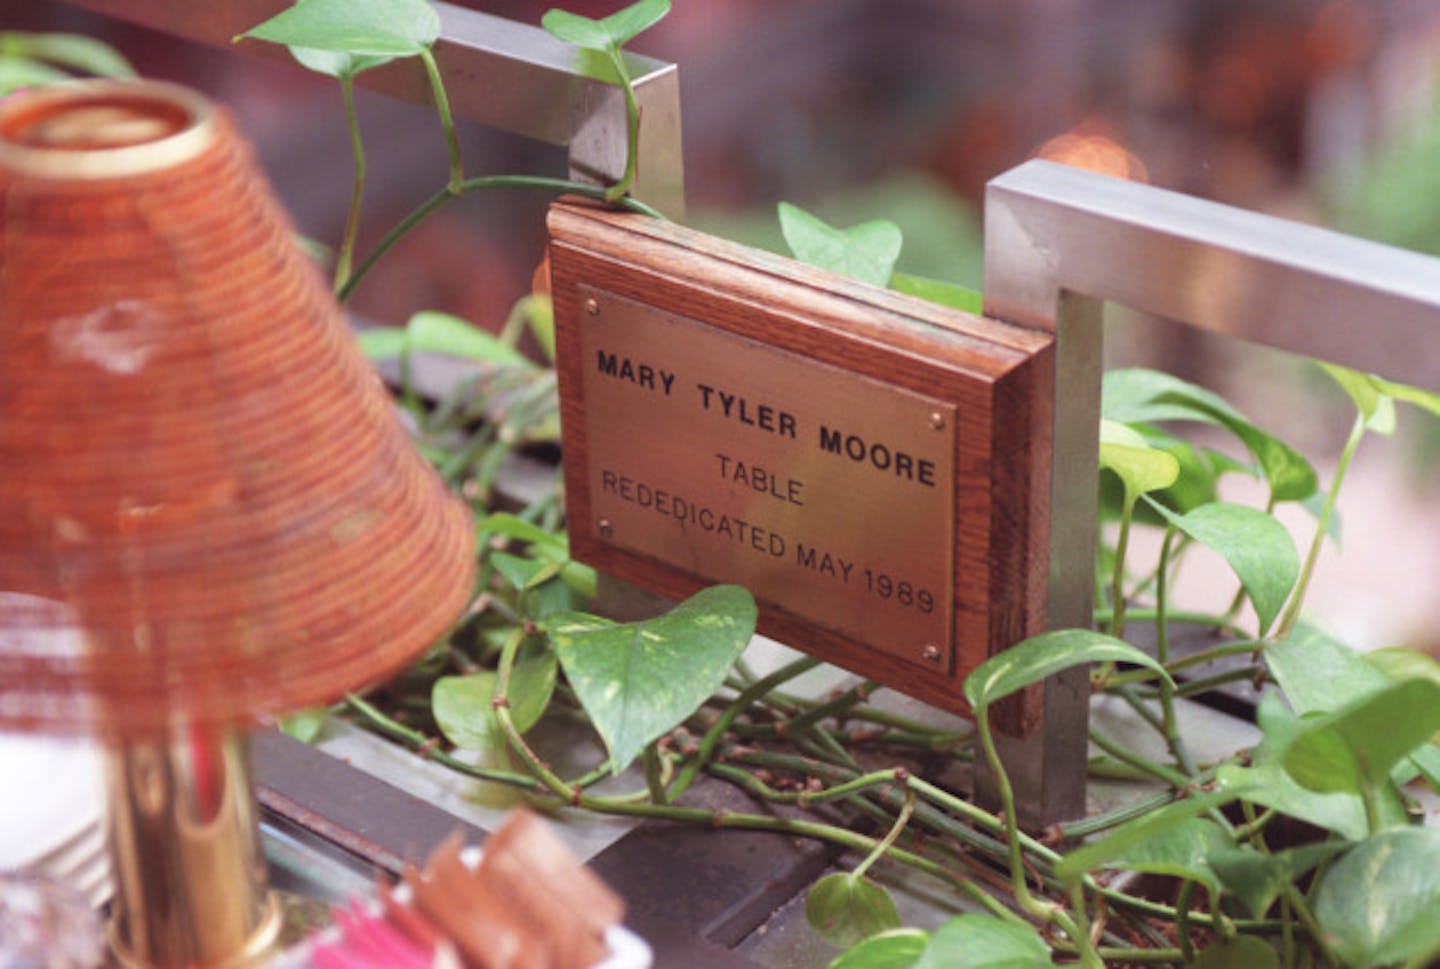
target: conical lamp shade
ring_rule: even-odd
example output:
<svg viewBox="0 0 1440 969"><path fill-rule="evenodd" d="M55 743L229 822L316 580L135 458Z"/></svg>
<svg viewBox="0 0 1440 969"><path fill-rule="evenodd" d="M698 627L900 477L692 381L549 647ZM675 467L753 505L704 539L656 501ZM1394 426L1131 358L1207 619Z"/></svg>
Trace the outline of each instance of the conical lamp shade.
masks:
<svg viewBox="0 0 1440 969"><path fill-rule="evenodd" d="M65 84L0 104L0 727L131 734L186 724L238 725L268 712L321 703L392 673L441 636L472 593L472 530L468 513L415 453L323 282L293 241L291 229L224 112L183 88L149 82Z"/></svg>

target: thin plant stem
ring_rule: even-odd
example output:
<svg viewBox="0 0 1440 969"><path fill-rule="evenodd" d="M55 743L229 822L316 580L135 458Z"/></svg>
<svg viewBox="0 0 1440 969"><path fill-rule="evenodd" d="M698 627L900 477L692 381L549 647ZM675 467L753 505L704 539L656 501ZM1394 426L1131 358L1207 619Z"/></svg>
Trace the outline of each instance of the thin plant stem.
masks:
<svg viewBox="0 0 1440 969"><path fill-rule="evenodd" d="M1339 966L1344 964L1336 958L1327 941L1324 932L1312 912L1308 902L1295 884L1291 883L1286 888L1284 897L1289 901L1292 911L1304 926L1322 955L1328 966ZM1318 885L1321 879L1318 874L1314 881Z"/></svg>
<svg viewBox="0 0 1440 969"><path fill-rule="evenodd" d="M1189 610L1170 610L1170 621L1212 627L1237 638L1250 636L1247 631L1232 623L1225 622L1223 617L1211 613ZM1151 621L1155 619L1156 609L1128 607L1126 611L1126 621ZM1093 609L1092 617L1097 627L1110 623L1114 615L1114 609L1107 607Z"/></svg>
<svg viewBox="0 0 1440 969"><path fill-rule="evenodd" d="M895 769L889 769L871 772L817 791L803 791L789 792L776 790L743 769L719 762L711 761L704 766L707 771L730 782L744 787L772 802L808 806L847 797L872 787L897 782Z"/></svg>
<svg viewBox="0 0 1440 969"><path fill-rule="evenodd" d="M1232 623L1236 620L1245 601L1246 591L1243 584L1236 591L1229 606L1226 611L1224 618L1227 623ZM1273 486L1271 488L1264 511L1267 516L1273 516L1277 502Z"/></svg>
<svg viewBox="0 0 1440 969"><path fill-rule="evenodd" d="M1267 643L1262 640L1245 640L1222 644L1176 659L1164 664L1165 669L1172 674L1222 658L1233 655L1252 654L1263 650ZM1106 688L1147 683L1160 678L1160 673L1148 668L1118 672L1107 681ZM1173 614L1170 621L1180 621Z"/></svg>
<svg viewBox="0 0 1440 969"><path fill-rule="evenodd" d="M1168 638L1169 620L1166 614L1168 602L1168 567L1172 542L1178 531L1172 527L1167 529L1162 544L1156 587L1156 648L1157 660L1163 665L1169 663L1169 645ZM1195 768L1177 728L1174 701L1175 686L1170 679L1161 677L1157 685L1161 710L1161 720L1166 743L1177 765L1184 774L1191 777L1195 774Z"/></svg>
<svg viewBox="0 0 1440 969"><path fill-rule="evenodd" d="M522 189L546 191L558 194L570 194L598 200L606 200L606 191L603 187L566 179L525 175L495 175L466 179L454 193L448 186L434 193L392 228L363 259L337 295L342 302L349 299L360 282L387 251L428 216L456 197L494 189ZM665 217L652 207L630 196L615 201L620 208L659 218Z"/></svg>
<svg viewBox="0 0 1440 969"><path fill-rule="evenodd" d="M1125 572L1125 562L1128 551L1129 536L1135 503L1134 498L1128 495L1122 513L1117 540L1111 588L1112 612L1109 634L1117 638L1122 638L1125 626L1126 600L1123 587Z"/></svg>
<svg viewBox="0 0 1440 969"><path fill-rule="evenodd" d="M1152 761L1139 755L1096 730L1092 729L1090 733L1090 740L1111 756L1140 770L1178 790L1184 790L1193 784L1193 778L1167 766Z"/></svg>
<svg viewBox="0 0 1440 969"><path fill-rule="evenodd" d="M1156 658L1163 667L1169 662L1168 619L1165 613L1168 604L1167 569L1171 546L1176 530L1173 526L1166 529L1160 552L1160 566L1157 571L1156 594ZM1158 683L1162 724L1168 744L1175 736L1176 727L1173 699L1174 682L1162 676Z"/></svg>
<svg viewBox="0 0 1440 969"><path fill-rule="evenodd" d="M988 720L988 709L982 706L975 710L978 735L986 761L995 778L1000 796L1007 837L1008 859L1012 887L1017 903L1028 915L1048 921L1055 921L1061 909L1051 901L1041 902L1033 897L1029 887L1021 850L1021 842L1017 835L1020 829L1012 784L998 754ZM1088 940L1075 939L1077 946L1088 946Z"/></svg>
<svg viewBox="0 0 1440 969"><path fill-rule="evenodd" d="M357 695L348 693L345 703L348 708L361 718L364 725L378 733L399 741L417 751L424 757L457 772L477 779L499 783L518 788L534 790L539 788L534 778L514 772L481 767L465 762L436 748L436 741L413 729L400 724Z"/></svg>
<svg viewBox="0 0 1440 969"><path fill-rule="evenodd" d="M1315 526L1315 531L1293 592L1272 638L1282 640L1289 636L1298 620L1306 593L1324 543L1342 484L1351 461L1366 430L1366 418L1362 413L1358 413L1339 459L1330 488Z"/></svg>
<svg viewBox="0 0 1440 969"><path fill-rule="evenodd" d="M577 789L568 788L547 770L540 779L556 798L554 806L572 806L600 813L702 824L718 829L764 830L814 838L857 850L872 851L881 841L836 825L783 817L651 803L628 798L589 796ZM920 855L892 846L888 852L896 861L942 879L994 915L1019 924L1024 922L972 881ZM496 707L497 717L513 749L527 765L540 763L538 758L515 729L508 710L502 705Z"/></svg>
<svg viewBox="0 0 1440 969"><path fill-rule="evenodd" d="M1190 935L1190 911L1196 883L1194 879L1185 879L1182 884L1178 895L1176 907L1178 914L1176 922L1176 937L1184 962L1188 963L1194 960L1193 944Z"/></svg>
<svg viewBox="0 0 1440 969"><path fill-rule="evenodd" d="M813 724L803 731L803 736L810 738L818 750L833 762L844 766L858 772L862 769L860 765L835 737L833 734ZM801 737L792 734L792 739L798 741Z"/></svg>
<svg viewBox="0 0 1440 969"><path fill-rule="evenodd" d="M624 55L618 48L611 46L608 52L613 66L620 81L625 101L627 142L626 164L621 179L605 191L605 200L613 203L626 195L634 183L638 168L640 114L631 79L624 61Z"/></svg>
<svg viewBox="0 0 1440 969"><path fill-rule="evenodd" d="M1072 822L1062 823L1059 828L1061 836L1067 841L1082 838L1104 831L1151 812L1174 801L1175 797L1174 792L1166 791L1122 808L1100 815ZM1150 776L1147 772L1142 770L1146 777Z"/></svg>
<svg viewBox="0 0 1440 969"><path fill-rule="evenodd" d="M1177 949L1142 949L1099 947L1095 952L1108 965L1121 965L1134 963L1149 964L1166 964L1180 962L1181 952Z"/></svg>
<svg viewBox="0 0 1440 969"><path fill-rule="evenodd" d="M460 195L465 179L455 123L451 113L448 97L431 48L425 48L420 55L432 92L438 116L445 135L449 166L449 178L446 190L453 195Z"/></svg>
<svg viewBox="0 0 1440 969"><path fill-rule="evenodd" d="M715 749L731 724L759 698L777 686L817 666L819 661L811 657L801 657L753 683L740 693L712 724L700 741L697 753L683 765L670 789L668 800L673 801L688 789L699 770L713 755Z"/></svg>
<svg viewBox="0 0 1440 969"><path fill-rule="evenodd" d="M1160 718L1155 713L1141 698L1137 692L1131 687L1120 686L1111 688L1111 692L1121 697L1147 725L1151 726L1163 738L1164 728Z"/></svg>
<svg viewBox="0 0 1440 969"><path fill-rule="evenodd" d="M813 724L828 717L834 717L838 720L843 719L846 712L856 705L865 701L879 686L873 681L866 680L852 687L836 697L815 706L791 719L788 726L791 728Z"/></svg>
<svg viewBox="0 0 1440 969"><path fill-rule="evenodd" d="M1013 837L1022 847L1048 862L1052 863L1059 860L1059 853L1016 828L1007 829L1000 819L975 805L917 777L909 776L905 779L907 786L938 806L945 808L994 833Z"/></svg>
<svg viewBox="0 0 1440 969"><path fill-rule="evenodd" d="M358 229L366 175L366 160L358 122L354 93L354 77L349 75L340 76L340 81L348 132L351 140L354 169L351 202L336 265L334 287L337 292L343 288L350 275Z"/></svg>
<svg viewBox="0 0 1440 969"><path fill-rule="evenodd" d="M877 860L883 856L895 843L908 824L915 808L916 798L914 790L907 792L904 803L894 823L882 841L878 843L868 856L853 869L852 875L857 878L862 877Z"/></svg>
<svg viewBox="0 0 1440 969"><path fill-rule="evenodd" d="M1229 683L1254 681L1255 672L1253 668L1246 667L1232 670L1199 679L1181 682L1172 690L1173 698L1184 698L1204 694Z"/></svg>
<svg viewBox="0 0 1440 969"><path fill-rule="evenodd" d="M666 803L666 798L661 757L654 743L647 745L643 753L645 772L646 785L650 800L655 803Z"/></svg>
<svg viewBox="0 0 1440 969"><path fill-rule="evenodd" d="M1073 919L1065 913L1057 913L1057 924L1070 935L1077 947L1081 962L1088 969L1104 969L1104 964L1095 950L1090 937L1090 931L1083 886L1078 880L1068 887Z"/></svg>

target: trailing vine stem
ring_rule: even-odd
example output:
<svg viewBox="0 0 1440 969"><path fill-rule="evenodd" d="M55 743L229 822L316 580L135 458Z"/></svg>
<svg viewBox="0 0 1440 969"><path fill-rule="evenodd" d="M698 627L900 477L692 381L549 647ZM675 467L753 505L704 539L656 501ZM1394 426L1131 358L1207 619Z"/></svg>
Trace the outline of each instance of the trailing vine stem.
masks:
<svg viewBox="0 0 1440 969"><path fill-rule="evenodd" d="M914 790L909 790L906 794L903 805L893 825L884 837L860 863L850 873L856 878L862 877L869 868L892 848L908 824L915 808L916 796Z"/></svg>
<svg viewBox="0 0 1440 969"><path fill-rule="evenodd" d="M1290 599L1273 634L1274 640L1284 640L1290 635L1297 621L1333 515L1338 496L1350 464L1367 429L1367 419L1363 412L1357 414L1337 464L1333 479L1317 520L1314 534Z"/></svg>
<svg viewBox="0 0 1440 969"><path fill-rule="evenodd" d="M640 113L631 78L624 61L624 54L619 48L612 46L607 53L619 79L625 101L627 144L626 163L621 179L607 189L604 196L606 201L614 203L626 197L637 176L638 168Z"/></svg>
<svg viewBox="0 0 1440 969"><path fill-rule="evenodd" d="M746 688L714 722L701 740L696 755L683 765L667 795L667 801L673 801L688 789L700 768L712 757L716 747L731 723L758 698L772 689L817 666L819 661L811 657L801 657L756 681Z"/></svg>
<svg viewBox="0 0 1440 969"><path fill-rule="evenodd" d="M454 188L448 185L431 195L391 229L364 258L344 285L337 290L337 298L343 302L349 299L358 285L383 255L428 216L454 198L486 190L501 189L520 189L537 190L560 194L570 194L602 201L609 201L605 187L567 179L525 175L493 175L465 179ZM629 195L612 201L620 208L664 219L663 213Z"/></svg>
<svg viewBox="0 0 1440 969"><path fill-rule="evenodd" d="M340 80L348 133L351 141L354 169L351 201L340 248L337 257L334 288L338 291L343 288L350 275L358 229L366 175L366 159L359 129L356 107L353 76L345 75Z"/></svg>
<svg viewBox="0 0 1440 969"><path fill-rule="evenodd" d="M449 167L449 176L446 188L451 194L459 195L465 180L456 127L451 111L447 93L432 50L426 46L419 55L424 66L446 142Z"/></svg>
<svg viewBox="0 0 1440 969"><path fill-rule="evenodd" d="M1013 787L998 754L990 728L987 709L981 707L975 710L978 735L987 763L996 780L1001 799L1006 829L1012 887L1017 902L1026 913L1043 922L1052 922L1068 935L1077 947L1082 964L1089 969L1104 969L1090 942L1088 928L1081 928L1085 919L1083 897L1073 919L1062 906L1050 901L1041 902L1031 894L1023 861Z"/></svg>

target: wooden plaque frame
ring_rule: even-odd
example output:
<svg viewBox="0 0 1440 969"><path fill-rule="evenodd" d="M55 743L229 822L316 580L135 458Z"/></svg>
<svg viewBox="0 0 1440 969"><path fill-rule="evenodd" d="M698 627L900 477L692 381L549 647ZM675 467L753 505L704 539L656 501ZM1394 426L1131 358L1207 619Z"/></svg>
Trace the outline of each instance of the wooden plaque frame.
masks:
<svg viewBox="0 0 1440 969"><path fill-rule="evenodd" d="M598 292L854 375L952 405L957 418L948 439L954 450L953 538L953 656L910 661L767 600L765 588L752 588L760 608L760 630L774 638L939 707L968 714L960 687L964 676L985 658L1044 628L1053 388L1053 338L1048 334L955 311L724 241L669 223L566 199L551 208L549 261L556 323L567 507L573 556L607 573L676 599L730 576L689 572L683 564L636 552L608 539L593 510L591 462L597 459L588 436L581 326L594 325ZM1037 693L1031 692L1007 707L999 726L1024 734L1038 723Z"/></svg>

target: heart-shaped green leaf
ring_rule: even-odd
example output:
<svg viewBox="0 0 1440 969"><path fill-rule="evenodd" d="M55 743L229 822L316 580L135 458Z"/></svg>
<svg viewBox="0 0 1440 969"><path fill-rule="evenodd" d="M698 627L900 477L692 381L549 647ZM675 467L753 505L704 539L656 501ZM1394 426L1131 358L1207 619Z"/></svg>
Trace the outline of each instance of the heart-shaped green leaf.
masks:
<svg viewBox="0 0 1440 969"><path fill-rule="evenodd" d="M1330 867L1317 889L1314 913L1334 952L1354 969L1394 964L1434 951L1440 943L1440 838L1440 827L1402 827L1383 832L1366 839Z"/></svg>
<svg viewBox="0 0 1440 969"><path fill-rule="evenodd" d="M983 297L980 292L950 282L893 271L888 284L896 291L952 308L979 315L983 312Z"/></svg>
<svg viewBox="0 0 1440 969"><path fill-rule="evenodd" d="M574 612L551 616L544 624L570 683L610 751L614 771L620 772L651 742L684 721L721 685L728 670L754 634L756 607L749 592L736 586L717 586L699 592L664 615L640 622L620 624Z"/></svg>
<svg viewBox="0 0 1440 969"><path fill-rule="evenodd" d="M1056 876L1065 881L1074 881L1103 866L1158 872L1196 879L1208 885L1217 885L1217 879L1203 862L1208 853L1231 842L1215 822L1196 816L1235 799L1236 792L1220 790L1177 801L1120 825L1104 838L1070 852L1055 867Z"/></svg>
<svg viewBox="0 0 1440 969"><path fill-rule="evenodd" d="M1140 495L1147 492L1168 488L1178 480L1180 465L1176 457L1166 451L1150 447L1142 435L1127 426L1108 420L1101 420L1099 467L1112 471L1122 482L1125 493L1124 503L1131 506Z"/></svg>
<svg viewBox="0 0 1440 969"><path fill-rule="evenodd" d="M1204 422L1224 427L1237 437L1261 465L1276 501L1300 501L1314 493L1318 486L1318 478L1312 466L1294 449L1258 428L1219 396L1206 389L1161 372L1140 368L1115 370L1105 373L1102 398L1102 417L1129 425L1175 420Z"/></svg>
<svg viewBox="0 0 1440 969"><path fill-rule="evenodd" d="M378 361L402 356L407 352L409 340L406 330L399 327L376 327L360 331L356 336L361 350L369 359Z"/></svg>
<svg viewBox="0 0 1440 969"><path fill-rule="evenodd" d="M495 672L489 670L460 676L450 676L437 679L432 690L432 709L440 730L451 743L462 749L477 750L504 748L506 742L492 705L498 678ZM522 733L528 731L539 719L547 708L556 683L556 662L554 654L548 649L526 647L517 658L512 668L507 694L513 724Z"/></svg>
<svg viewBox="0 0 1440 969"><path fill-rule="evenodd" d="M993 702L1071 667L1092 663L1110 661L1139 664L1153 669L1169 680L1169 675L1156 660L1120 639L1087 629L1064 629L1041 633L989 658L967 676L963 685L964 696L978 715Z"/></svg>
<svg viewBox="0 0 1440 969"><path fill-rule="evenodd" d="M1426 653L1402 647L1388 647L1356 655L1366 664L1379 671L1392 682L1408 679L1427 679L1440 685L1440 662Z"/></svg>
<svg viewBox="0 0 1440 969"><path fill-rule="evenodd" d="M23 88L43 86L71 79L71 75L62 70L42 62L13 57L0 57L0 95L8 94Z"/></svg>
<svg viewBox="0 0 1440 969"><path fill-rule="evenodd" d="M887 286L903 243L901 231L894 223L882 220L869 221L843 230L829 225L814 215L789 203L780 202L778 208L781 227L785 240L797 260L877 286Z"/></svg>
<svg viewBox="0 0 1440 969"><path fill-rule="evenodd" d="M665 17L671 10L671 0L638 0L638 1L604 18L602 22L612 41L618 49Z"/></svg>
<svg viewBox="0 0 1440 969"><path fill-rule="evenodd" d="M108 44L82 34L51 32L4 31L0 39L0 47L4 48L3 66L7 71L17 60L39 62L102 77L126 78L135 76L136 72L126 59ZM65 77L63 73L55 72L55 78Z"/></svg>
<svg viewBox="0 0 1440 969"><path fill-rule="evenodd" d="M426 352L449 355L504 366L533 367L532 363L512 347L500 341L495 335L474 326L456 316L436 311L423 311L412 315L406 326L410 349L416 352Z"/></svg>
<svg viewBox="0 0 1440 969"><path fill-rule="evenodd" d="M1303 723L1300 731L1287 750L1283 762L1286 770L1298 784L1313 791L1359 793L1385 783L1395 765L1422 744L1440 727L1440 685L1427 680L1410 679L1389 685L1333 712Z"/></svg>
<svg viewBox="0 0 1440 969"><path fill-rule="evenodd" d="M1039 969L1052 965L1049 948L1035 929L981 913L967 913L954 917L934 931L923 954L914 964L914 969Z"/></svg>
<svg viewBox="0 0 1440 969"><path fill-rule="evenodd" d="M1292 590L1299 573L1299 559L1293 539L1286 528L1265 512L1244 506L1225 503L1214 503L1201 506L1183 515L1178 515L1151 501L1151 506L1183 533L1220 554L1235 572L1256 610L1262 634L1268 629Z"/></svg>
<svg viewBox="0 0 1440 969"><path fill-rule="evenodd" d="M553 36L560 40L588 50L604 52L611 49L612 41L608 32L600 21L559 9L549 9L542 15L542 27Z"/></svg>
<svg viewBox="0 0 1440 969"><path fill-rule="evenodd" d="M1410 756L1410 764L1419 774L1423 776L1437 794L1440 794L1440 747L1436 747L1436 742L1432 739L1431 744L1417 748Z"/></svg>
<svg viewBox="0 0 1440 969"><path fill-rule="evenodd" d="M394 55L367 55L292 46L289 50L296 61L306 68L315 72L338 78L352 78L365 70L384 65L395 59Z"/></svg>
<svg viewBox="0 0 1440 969"><path fill-rule="evenodd" d="M1440 417L1440 393L1371 376L1371 379L1378 390L1394 400L1409 403Z"/></svg>
<svg viewBox="0 0 1440 969"><path fill-rule="evenodd" d="M1284 701L1274 692L1264 694L1257 708L1257 721L1264 734L1264 741L1252 754L1253 767L1244 767L1234 764L1220 765L1216 778L1219 789L1243 793L1244 799L1335 832L1350 840L1362 839L1369 830L1364 803L1358 795L1343 793L1324 794L1308 790L1297 784L1283 768L1283 757L1290 744L1303 727L1302 721L1287 709ZM1393 812L1386 815L1387 819L1404 819L1397 799L1393 804ZM1384 801L1382 806L1392 811L1390 801Z"/></svg>
<svg viewBox="0 0 1440 969"><path fill-rule="evenodd" d="M281 730L288 735L305 743L310 743L318 738L328 720L328 711L324 706L296 711L281 718L279 724Z"/></svg>
<svg viewBox="0 0 1440 969"><path fill-rule="evenodd" d="M1394 433L1394 415L1393 406L1386 406L1388 399L1371 376L1339 365L1321 362L1320 367L1349 396L1369 428L1383 434Z"/></svg>
<svg viewBox="0 0 1440 969"><path fill-rule="evenodd" d="M1366 663L1356 651L1313 626L1302 622L1285 641L1271 644L1262 654L1268 669L1296 714L1330 711L1385 687L1389 681L1386 676Z"/></svg>
<svg viewBox="0 0 1440 969"><path fill-rule="evenodd" d="M1243 847L1225 846L1210 852L1207 858L1208 865L1219 877L1224 888L1242 901L1255 918L1263 918L1275 901L1287 887L1317 865L1346 847L1343 841L1329 841L1310 844L1272 854L1264 854L1247 845Z"/></svg>
<svg viewBox="0 0 1440 969"><path fill-rule="evenodd" d="M476 528L479 535L498 535L537 545L563 549L567 547L567 542L562 534L553 533L541 527L509 513L494 513L478 522Z"/></svg>
<svg viewBox="0 0 1440 969"><path fill-rule="evenodd" d="M501 552L495 552L490 555L490 560L498 572L517 590L529 589L555 576L559 571L559 565L556 563L517 556Z"/></svg>
<svg viewBox="0 0 1440 969"><path fill-rule="evenodd" d="M1218 893L1220 884L1217 876L1206 862L1212 852L1229 846L1231 842L1223 829L1209 817L1190 817L1179 821L1173 827L1156 832L1112 856L1103 865L1108 868L1156 874L1197 881Z"/></svg>
<svg viewBox="0 0 1440 969"><path fill-rule="evenodd" d="M831 944L840 947L849 947L875 934L900 928L901 921L893 899L884 887L852 873L836 873L822 877L811 887L806 897L806 916L811 928Z"/></svg>
<svg viewBox="0 0 1440 969"><path fill-rule="evenodd" d="M1280 961L1276 950L1258 937L1246 935L1239 935L1232 940L1216 942L1205 949L1191 962L1187 964L1187 969L1279 969Z"/></svg>
<svg viewBox="0 0 1440 969"><path fill-rule="evenodd" d="M838 956L828 964L827 969L911 969L924 951L929 941L929 934L919 929L899 929L878 934L867 939Z"/></svg>
<svg viewBox="0 0 1440 969"><path fill-rule="evenodd" d="M441 32L439 16L429 0L299 0L295 5L240 35L293 47L369 56L401 57L418 55L432 45Z"/></svg>
<svg viewBox="0 0 1440 969"><path fill-rule="evenodd" d="M558 39L585 49L600 52L617 51L632 39L667 15L671 8L670 0L641 0L605 18L598 20L558 9L547 10L542 17L542 27Z"/></svg>

